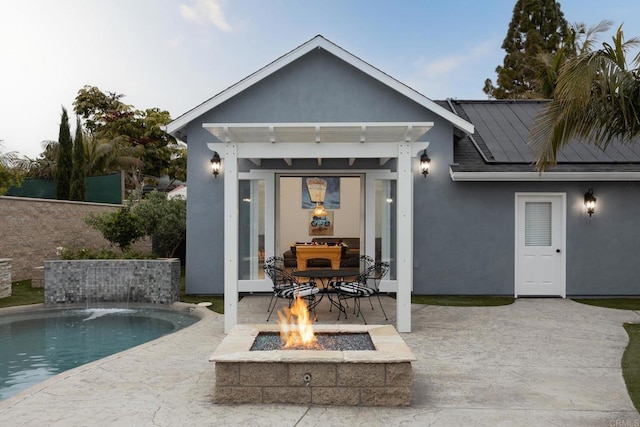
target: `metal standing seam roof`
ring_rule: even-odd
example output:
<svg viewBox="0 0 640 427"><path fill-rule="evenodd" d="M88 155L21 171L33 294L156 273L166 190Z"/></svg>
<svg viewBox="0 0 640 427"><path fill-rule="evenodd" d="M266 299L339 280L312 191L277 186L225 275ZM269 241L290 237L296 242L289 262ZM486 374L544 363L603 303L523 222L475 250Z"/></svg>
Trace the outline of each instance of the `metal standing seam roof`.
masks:
<svg viewBox="0 0 640 427"><path fill-rule="evenodd" d="M528 100L504 101L500 100L470 101L452 100L449 107L457 114L474 124L476 132L471 136L467 136L456 142L455 161L459 169L513 170L516 165L522 165L528 170L533 170L535 159L533 152L527 144L530 129L535 116L544 108L548 101ZM605 151L594 145L573 140L558 153L558 164L553 170L612 170L623 168L626 163L635 171L640 163L640 144L624 144L612 142Z"/></svg>

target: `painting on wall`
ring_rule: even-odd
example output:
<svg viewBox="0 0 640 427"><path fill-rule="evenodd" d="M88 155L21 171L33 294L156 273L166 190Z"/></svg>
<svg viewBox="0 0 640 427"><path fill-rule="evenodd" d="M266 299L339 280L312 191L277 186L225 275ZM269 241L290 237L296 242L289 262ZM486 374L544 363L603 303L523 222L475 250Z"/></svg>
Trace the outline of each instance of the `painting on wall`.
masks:
<svg viewBox="0 0 640 427"><path fill-rule="evenodd" d="M333 221L334 215L333 211L326 211L326 215L320 216L316 216L313 211L309 211L309 236L332 236L334 233L334 226Z"/></svg>
<svg viewBox="0 0 640 427"><path fill-rule="evenodd" d="M326 189L324 193L324 201L323 205L325 209L340 209L340 177L318 177L310 179L317 179L326 181ZM312 209L316 206L315 202L312 202L309 191L309 187L307 183L308 178L303 177L301 180L302 188L302 209Z"/></svg>

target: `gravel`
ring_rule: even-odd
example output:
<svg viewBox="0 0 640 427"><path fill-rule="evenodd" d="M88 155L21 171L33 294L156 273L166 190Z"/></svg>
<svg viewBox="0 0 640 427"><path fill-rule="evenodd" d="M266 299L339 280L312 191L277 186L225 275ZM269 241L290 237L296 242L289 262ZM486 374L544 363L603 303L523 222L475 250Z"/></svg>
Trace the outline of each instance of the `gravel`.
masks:
<svg viewBox="0 0 640 427"><path fill-rule="evenodd" d="M301 347L288 348L294 350L306 349L315 350L336 350L340 351L351 350L376 350L368 333L316 333L316 337L318 342L318 346ZM250 351L263 351L282 350L284 345L280 337L279 333L260 333L256 338Z"/></svg>

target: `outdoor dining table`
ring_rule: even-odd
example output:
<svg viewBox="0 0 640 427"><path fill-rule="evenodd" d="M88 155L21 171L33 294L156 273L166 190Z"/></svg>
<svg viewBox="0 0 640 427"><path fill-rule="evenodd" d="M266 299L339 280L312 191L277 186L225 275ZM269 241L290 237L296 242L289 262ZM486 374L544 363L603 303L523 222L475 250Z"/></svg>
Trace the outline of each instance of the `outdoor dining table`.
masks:
<svg viewBox="0 0 640 427"><path fill-rule="evenodd" d="M346 310L339 301L332 298L331 295L338 292L328 288L328 284L332 279L337 280L349 277L355 277L359 275L360 271L356 269L310 269L308 270L300 270L290 273L294 276L299 277L308 277L315 281L317 278L322 284L322 288L320 288L319 299L314 303L314 307L318 305L325 295L327 295L332 306L334 306L340 310L345 316L345 320L347 317Z"/></svg>

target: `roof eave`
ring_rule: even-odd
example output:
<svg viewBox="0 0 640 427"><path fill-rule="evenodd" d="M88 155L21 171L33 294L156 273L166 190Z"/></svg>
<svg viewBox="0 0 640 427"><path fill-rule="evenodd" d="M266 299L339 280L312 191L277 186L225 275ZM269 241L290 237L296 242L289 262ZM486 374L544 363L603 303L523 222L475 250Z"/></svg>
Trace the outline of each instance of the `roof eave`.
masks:
<svg viewBox="0 0 640 427"><path fill-rule="evenodd" d="M640 172L633 172L629 171L621 172L588 172L590 171L579 172L476 172L472 171L456 172L450 166L450 176L453 181L481 181L490 182L502 181L506 182L521 181L603 181L640 181Z"/></svg>

